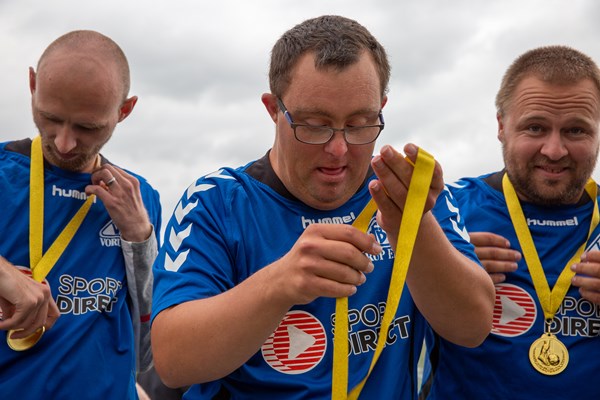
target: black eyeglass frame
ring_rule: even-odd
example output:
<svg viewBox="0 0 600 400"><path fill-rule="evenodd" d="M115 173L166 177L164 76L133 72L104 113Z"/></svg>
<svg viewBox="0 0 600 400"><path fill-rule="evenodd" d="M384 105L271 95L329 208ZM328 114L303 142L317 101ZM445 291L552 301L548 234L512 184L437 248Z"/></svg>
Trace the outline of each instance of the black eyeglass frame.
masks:
<svg viewBox="0 0 600 400"><path fill-rule="evenodd" d="M334 135L336 131L342 131L344 139L349 145L362 145L371 143L377 140L381 132L385 128L385 123L381 109L378 115L381 124L339 128L334 128L326 126L320 126L307 124L295 123L290 113L280 98L277 97L278 106L293 130L295 138L301 143L318 145L328 143ZM331 135L325 141L313 142L308 142L299 138L296 131L296 127L307 127L316 129L329 130ZM349 135L348 134L354 130L359 130L365 128L374 128L376 127L380 129L373 139L363 143L353 143L348 139Z"/></svg>

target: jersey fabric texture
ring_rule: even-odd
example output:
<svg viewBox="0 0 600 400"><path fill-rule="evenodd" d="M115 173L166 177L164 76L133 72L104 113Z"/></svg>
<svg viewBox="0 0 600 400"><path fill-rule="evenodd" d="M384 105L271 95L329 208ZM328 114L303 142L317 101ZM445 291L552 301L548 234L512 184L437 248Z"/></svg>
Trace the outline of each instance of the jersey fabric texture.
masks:
<svg viewBox="0 0 600 400"><path fill-rule="evenodd" d="M101 201L96 199L79 229L45 279L62 314L53 327L44 333L40 341L29 350L18 352L10 349L5 340L0 340L0 386L3 399L136 399L135 381L136 365L134 350L134 334L124 259L121 248L119 233ZM7 150L7 143L1 143L0 149L0 202L2 206L0 254L13 264L29 272L29 209L30 155ZM46 164L44 183L44 223L43 252L45 252L86 199L85 187L91 183L91 174L69 172ZM160 206L158 193L142 178L135 175L139 179L142 197L152 223L157 231L160 226ZM18 143L30 145L30 139Z"/></svg>
<svg viewBox="0 0 600 400"><path fill-rule="evenodd" d="M248 167L256 167L251 163L238 169L221 169L194 182L182 196L166 229L165 240L154 266L155 284L153 303L153 318L164 309L188 301L211 297L232 288L263 267L272 263L286 254L309 225L315 223L353 223L371 197L366 184L342 207L329 211L319 211L280 193L281 182L266 184L249 175ZM192 386L184 399L210 399L222 385L236 399L264 399L268 398L303 399L329 399L331 395L333 335L335 316L335 298L319 298L310 304L293 307L257 353L230 375L218 381ZM386 346L360 396L369 399L415 399L417 394L417 365L426 323L414 304L408 290L404 290L399 308L390 328ZM383 248L380 254L370 257L376 267L367 280L349 300L349 386L354 387L366 374L373 355L384 310L393 262L393 253L385 233L377 224L373 215L367 232L374 234ZM442 226L453 243L474 260L473 248L461 235L456 208L448 206L450 200L445 191L440 197L436 212ZM266 157L259 161L274 175ZM243 325L229 329L244 329ZM209 342L198 346L210 346Z"/></svg>
<svg viewBox="0 0 600 400"><path fill-rule="evenodd" d="M492 332L480 347L469 349L454 345L436 337L433 359L437 359L429 399L589 399L600 398L600 386L597 381L600 364L600 358L595 355L600 344L600 308L587 300L582 299L576 287L571 287L550 326L550 330L569 350L569 363L564 371L554 376L543 375L532 367L529 360L529 350L532 343L544 333L544 315L523 256L516 272L506 273L506 281L496 285L496 297ZM587 239L594 203L587 197L580 204L571 206L543 207L521 202L521 205L551 290L569 260ZM512 248L522 252L511 221L500 184L502 172L474 178L466 178L449 187L459 206L469 232L489 231L507 237ZM596 227L586 246L587 250L599 250L600 227ZM495 182L496 190L486 182Z"/></svg>

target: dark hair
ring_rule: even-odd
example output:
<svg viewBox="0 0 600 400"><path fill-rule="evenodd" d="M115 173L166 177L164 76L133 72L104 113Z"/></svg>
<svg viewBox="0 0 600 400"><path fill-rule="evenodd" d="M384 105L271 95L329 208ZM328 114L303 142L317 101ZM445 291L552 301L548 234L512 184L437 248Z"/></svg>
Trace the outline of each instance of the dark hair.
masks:
<svg viewBox="0 0 600 400"><path fill-rule="evenodd" d="M600 97L600 70L594 61L588 56L570 47L556 45L536 48L521 55L513 62L504 75L501 85L496 97L496 106L498 114L503 115L510 104L515 89L525 76L534 76L548 83L563 84L576 83L584 79L591 79L594 83Z"/></svg>
<svg viewBox="0 0 600 400"><path fill-rule="evenodd" d="M270 91L280 98L289 86L291 78L291 72L300 57L307 52L315 52L315 68L335 67L341 70L357 62L364 51L368 51L376 65L379 76L382 96L387 92L390 73L390 67L386 52L383 47L371 34L367 29L355 21L341 16L326 15L306 20L284 33L272 48L269 75Z"/></svg>

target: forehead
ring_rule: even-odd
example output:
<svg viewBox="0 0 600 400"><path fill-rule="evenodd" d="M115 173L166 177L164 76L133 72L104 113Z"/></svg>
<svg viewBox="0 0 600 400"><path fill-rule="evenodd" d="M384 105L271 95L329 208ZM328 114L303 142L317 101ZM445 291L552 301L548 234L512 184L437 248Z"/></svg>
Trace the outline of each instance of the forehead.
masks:
<svg viewBox="0 0 600 400"><path fill-rule="evenodd" d="M513 95L507 109L508 114L522 113L535 111L546 112L555 115L577 115L597 120L600 119L600 94L594 82L590 79L584 79L577 82L559 84L546 82L534 76L529 76L522 79L516 87Z"/></svg>
<svg viewBox="0 0 600 400"><path fill-rule="evenodd" d="M365 52L356 63L347 66L341 69L335 66L331 66L316 68L314 62L314 54L310 52L301 56L292 70L291 81L285 94L289 98L300 101L305 105L314 104L324 101L335 100L340 107L354 103L373 103L375 108L379 107L382 97L380 90L380 81L375 64L370 55Z"/></svg>
<svg viewBox="0 0 600 400"><path fill-rule="evenodd" d="M115 70L110 64L96 57L80 54L71 54L55 53L41 64L36 76L36 89L34 95L35 105L43 111L57 115L78 113L85 114L90 113L100 115L114 112L121 103L121 90Z"/></svg>

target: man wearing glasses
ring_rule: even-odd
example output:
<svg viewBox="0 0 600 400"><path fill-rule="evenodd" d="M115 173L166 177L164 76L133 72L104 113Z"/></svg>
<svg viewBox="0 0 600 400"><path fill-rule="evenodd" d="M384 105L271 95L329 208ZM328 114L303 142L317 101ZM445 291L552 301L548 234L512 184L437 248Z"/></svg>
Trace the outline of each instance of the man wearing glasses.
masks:
<svg viewBox="0 0 600 400"><path fill-rule="evenodd" d="M387 333L378 341L382 320L391 304L386 304L399 228L417 150L413 144L404 148L411 162L387 145L378 156L373 157L375 142L384 127L383 110L389 78L389 65L384 49L361 24L343 17L325 16L303 22L285 33L273 47L270 71L270 92L261 98L276 127L275 143L263 158L236 169L225 168L197 180L183 195L167 228L167 239L156 260L152 339L156 370L168 386L192 385L186 399L212 398L220 389L229 392L233 398L332 398L336 385L332 383L333 369L348 377L342 389L344 395L366 377L378 343L386 345L362 391L364 398L417 398L416 366L427 320L445 339L466 346L477 346L492 327L493 286L485 271L476 264L473 249L464 238L457 214L444 190L441 168L436 164L423 215L417 218L418 233L407 280L408 288L392 318ZM349 346L341 358L349 363L346 369L333 362L334 336L338 333ZM336 330L336 299L349 297L347 311L337 321L348 321L347 331ZM361 213L372 197L380 210ZM366 230L351 225L366 214ZM439 195L435 211L441 222L437 222L431 211Z"/></svg>

